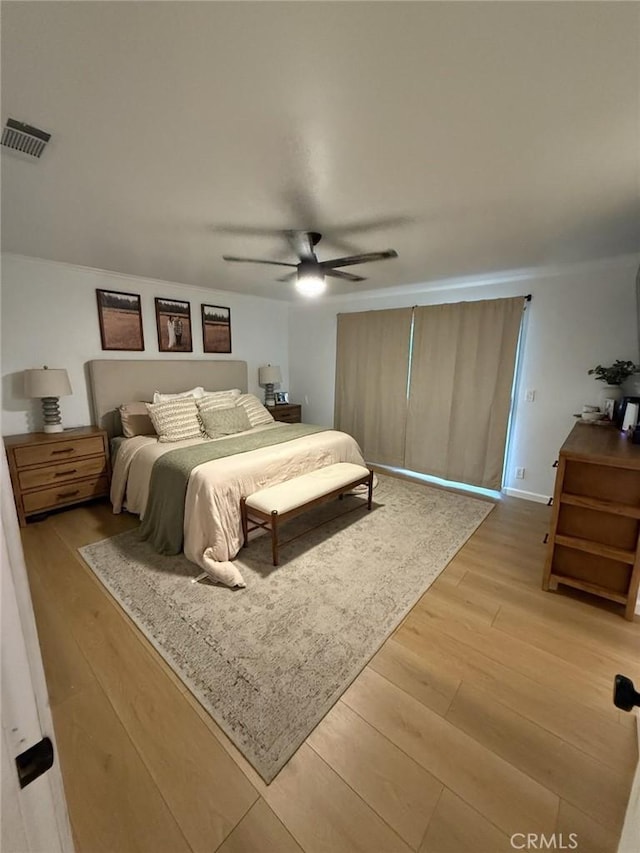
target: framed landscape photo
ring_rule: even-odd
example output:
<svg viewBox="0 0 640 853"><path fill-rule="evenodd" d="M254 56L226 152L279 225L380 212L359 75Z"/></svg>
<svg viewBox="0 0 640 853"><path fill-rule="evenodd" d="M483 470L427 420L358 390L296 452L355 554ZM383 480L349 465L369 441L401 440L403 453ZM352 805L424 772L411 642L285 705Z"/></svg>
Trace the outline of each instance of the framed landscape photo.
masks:
<svg viewBox="0 0 640 853"><path fill-rule="evenodd" d="M140 294L135 294L108 290L96 289L98 311L102 348L104 350L119 350L144 351L144 345Z"/></svg>
<svg viewBox="0 0 640 853"><path fill-rule="evenodd" d="M231 341L230 308L201 304L202 314L203 348L204 353L231 353Z"/></svg>
<svg viewBox="0 0 640 853"><path fill-rule="evenodd" d="M190 302L159 298L155 298L158 345L160 352L192 352L192 336L190 316Z"/></svg>

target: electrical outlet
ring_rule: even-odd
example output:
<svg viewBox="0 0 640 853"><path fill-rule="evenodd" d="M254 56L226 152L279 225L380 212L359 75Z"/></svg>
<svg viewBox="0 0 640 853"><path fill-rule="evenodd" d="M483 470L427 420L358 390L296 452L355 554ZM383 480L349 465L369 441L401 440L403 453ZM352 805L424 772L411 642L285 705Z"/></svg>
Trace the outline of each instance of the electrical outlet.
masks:
<svg viewBox="0 0 640 853"><path fill-rule="evenodd" d="M515 475L516 479L524 479L525 477L525 471L524 467L516 467L515 471Z"/></svg>
<svg viewBox="0 0 640 853"><path fill-rule="evenodd" d="M528 402L533 402L535 401L535 397L536 391L533 389L527 389L525 393L525 401Z"/></svg>

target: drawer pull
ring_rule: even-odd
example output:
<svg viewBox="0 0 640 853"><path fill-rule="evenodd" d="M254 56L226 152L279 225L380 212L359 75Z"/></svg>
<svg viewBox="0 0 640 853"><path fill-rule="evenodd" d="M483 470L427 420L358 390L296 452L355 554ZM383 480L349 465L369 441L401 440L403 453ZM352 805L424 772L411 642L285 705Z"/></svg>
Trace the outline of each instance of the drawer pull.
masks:
<svg viewBox="0 0 640 853"><path fill-rule="evenodd" d="M51 451L51 455L70 453L74 451L74 447L67 447L69 448L65 448Z"/></svg>
<svg viewBox="0 0 640 853"><path fill-rule="evenodd" d="M549 533L547 532L544 537L543 542L543 544L547 544L549 539Z"/></svg>
<svg viewBox="0 0 640 853"><path fill-rule="evenodd" d="M554 498L552 497L550 497L547 503L547 506L552 506L554 501Z"/></svg>
<svg viewBox="0 0 640 853"><path fill-rule="evenodd" d="M72 497L78 494L79 494L80 489L76 489L76 490L69 492L58 493L57 496L59 498L65 498Z"/></svg>
<svg viewBox="0 0 640 853"><path fill-rule="evenodd" d="M71 470L56 472L55 471L54 476L57 477L65 476L77 473L77 469L69 469Z"/></svg>
<svg viewBox="0 0 640 853"><path fill-rule="evenodd" d="M553 468L557 468L559 464L559 460L555 460L552 466Z"/></svg>

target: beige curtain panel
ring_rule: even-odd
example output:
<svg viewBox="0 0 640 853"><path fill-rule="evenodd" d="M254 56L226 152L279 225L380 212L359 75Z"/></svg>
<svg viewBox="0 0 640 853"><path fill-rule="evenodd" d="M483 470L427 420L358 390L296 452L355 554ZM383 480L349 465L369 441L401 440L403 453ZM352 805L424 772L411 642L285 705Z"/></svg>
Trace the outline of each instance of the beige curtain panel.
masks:
<svg viewBox="0 0 640 853"><path fill-rule="evenodd" d="M409 343L412 314L411 308L338 315L337 336L335 409L335 427L352 435L358 442L366 459L371 462L394 466L403 466L407 409L406 397L409 360Z"/></svg>
<svg viewBox="0 0 640 853"><path fill-rule="evenodd" d="M517 346L524 305L523 297L416 307L415 312L410 391L406 432L405 467L411 470L491 489L500 489L501 484Z"/></svg>

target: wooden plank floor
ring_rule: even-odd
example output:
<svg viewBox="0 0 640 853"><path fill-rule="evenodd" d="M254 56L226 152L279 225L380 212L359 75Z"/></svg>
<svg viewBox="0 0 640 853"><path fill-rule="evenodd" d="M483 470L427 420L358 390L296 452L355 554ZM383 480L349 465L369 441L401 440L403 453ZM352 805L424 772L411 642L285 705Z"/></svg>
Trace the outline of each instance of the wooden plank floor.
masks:
<svg viewBox="0 0 640 853"><path fill-rule="evenodd" d="M134 518L113 515L105 503L53 515L24 529L23 540L77 853L178 853L182 851L244 853L417 851L421 853L494 853L513 850L509 838L516 833L577 833L580 853L615 851L637 757L634 720L611 705L612 679L620 671L640 682L640 632L638 622L625 622L618 606L574 592L544 593L540 588L549 509L540 505L505 497L277 777L267 787L86 567L75 549L135 526Z"/></svg>

